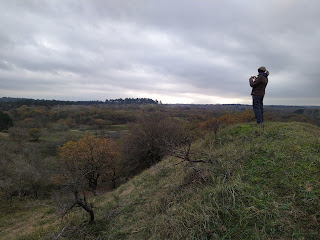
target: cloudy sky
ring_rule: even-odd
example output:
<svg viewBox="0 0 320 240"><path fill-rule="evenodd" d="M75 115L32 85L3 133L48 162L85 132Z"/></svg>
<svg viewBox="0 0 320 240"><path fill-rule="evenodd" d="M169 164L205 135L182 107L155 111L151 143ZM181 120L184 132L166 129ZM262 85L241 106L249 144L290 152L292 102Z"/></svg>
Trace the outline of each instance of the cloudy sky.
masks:
<svg viewBox="0 0 320 240"><path fill-rule="evenodd" d="M269 82L266 92L265 104L288 105L320 105L320 60L320 0L314 0L188 0L4 0L0 0L0 96L42 99L77 100L100 100L131 97L144 97L160 100L164 103L188 103L199 104L238 103L251 104L250 87L247 81L251 75L256 75L258 67L264 66L270 71Z"/></svg>

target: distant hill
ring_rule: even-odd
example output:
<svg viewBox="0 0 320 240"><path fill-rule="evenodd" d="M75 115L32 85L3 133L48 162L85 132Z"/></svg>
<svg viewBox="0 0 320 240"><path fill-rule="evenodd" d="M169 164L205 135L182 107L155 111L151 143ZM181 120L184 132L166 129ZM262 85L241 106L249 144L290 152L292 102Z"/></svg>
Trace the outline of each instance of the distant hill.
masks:
<svg viewBox="0 0 320 240"><path fill-rule="evenodd" d="M180 160L169 156L158 164L145 171L114 191L90 198L96 207L96 224L84 227L68 239L319 239L320 205L320 127L302 123L267 123L264 132L254 124L235 125L221 131L217 136L210 134L193 144L193 151L212 162L208 164L199 163L192 166L186 163L178 164ZM88 217L81 212L76 212L64 222L53 221L49 214L44 229L40 223L42 219L20 223L31 230L33 225L36 230L24 239L40 239L44 236L57 236L59 232L61 239L67 239L62 237L73 229L70 225L77 226ZM32 208L33 214L39 216L39 212ZM1 237L6 238L6 234L2 233Z"/></svg>

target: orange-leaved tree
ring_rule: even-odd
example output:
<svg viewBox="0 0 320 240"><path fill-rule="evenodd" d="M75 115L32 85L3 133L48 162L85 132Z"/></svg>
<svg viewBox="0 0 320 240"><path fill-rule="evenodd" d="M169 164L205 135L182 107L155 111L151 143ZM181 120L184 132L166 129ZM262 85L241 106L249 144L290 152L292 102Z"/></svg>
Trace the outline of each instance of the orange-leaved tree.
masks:
<svg viewBox="0 0 320 240"><path fill-rule="evenodd" d="M99 178L104 175L114 175L119 162L120 154L118 148L116 144L113 140L105 138L98 138L88 135L86 135L81 139L75 142L71 141L62 146L60 150L60 160L62 165L67 169L73 171L80 172L84 178L88 179L89 186L94 192L97 187Z"/></svg>
<svg viewBox="0 0 320 240"><path fill-rule="evenodd" d="M234 115L235 120L237 121L235 122L243 123L255 121L255 117L254 113L252 109L247 109L247 110L240 112Z"/></svg>
<svg viewBox="0 0 320 240"><path fill-rule="evenodd" d="M71 141L62 146L60 150L59 167L59 172L55 178L55 182L61 185L64 192L62 195L57 195L56 200L58 204L58 209L62 216L66 215L70 211L75 207L81 207L90 214L90 222L94 222L94 212L92 203L88 202L86 195L87 185L89 181L89 187L95 192L97 186L98 180L102 175L107 174L111 175L111 179L114 179L114 176L119 159L119 152L116 145L113 141L106 138L98 138L88 135L85 136L85 137L75 142Z"/></svg>
<svg viewBox="0 0 320 240"><path fill-rule="evenodd" d="M221 120L219 118L213 117L209 119L205 121L200 123L200 128L201 130L210 131L212 130L215 134L216 136L221 124Z"/></svg>

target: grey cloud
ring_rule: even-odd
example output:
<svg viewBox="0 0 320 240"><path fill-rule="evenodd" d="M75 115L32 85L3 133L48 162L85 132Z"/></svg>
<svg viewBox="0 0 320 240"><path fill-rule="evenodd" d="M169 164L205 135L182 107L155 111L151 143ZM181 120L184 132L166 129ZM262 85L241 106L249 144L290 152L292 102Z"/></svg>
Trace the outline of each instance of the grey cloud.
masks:
<svg viewBox="0 0 320 240"><path fill-rule="evenodd" d="M292 1L235 1L190 1L122 0L114 1L90 0L74 1L8 1L0 0L0 91L5 93L9 88L13 93L15 88L19 95L24 84L31 86L33 94L37 91L44 93L45 88L54 89L58 98L68 98L66 88L73 89L72 96L81 96L90 83L87 99L98 97L105 98L113 97L135 97L134 94L148 94L166 98L179 97L190 93L196 103L210 96L224 98L238 98L245 102L250 103L250 88L247 81L250 75L257 74L257 68L264 64L270 72L270 81L267 91L266 102L284 101L283 99L296 99L296 105L300 102L302 97L310 100L310 104L320 104L317 59L320 52L318 45L320 39L319 16L317 10L320 6L317 0L311 0L306 4L298 0ZM10 84L4 83L7 78L13 79ZM26 77L24 72L32 73ZM59 92L61 85L65 88ZM102 90L106 93L104 97Z"/></svg>

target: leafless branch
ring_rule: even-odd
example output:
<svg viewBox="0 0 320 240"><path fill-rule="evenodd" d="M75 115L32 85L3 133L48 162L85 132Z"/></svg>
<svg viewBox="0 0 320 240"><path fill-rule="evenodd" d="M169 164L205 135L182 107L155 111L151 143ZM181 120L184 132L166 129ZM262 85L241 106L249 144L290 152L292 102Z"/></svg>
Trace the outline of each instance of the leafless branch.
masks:
<svg viewBox="0 0 320 240"><path fill-rule="evenodd" d="M193 154L191 150L191 141L187 139L185 139L184 143L186 143L182 146L177 143L170 143L166 146L169 146L167 150L168 150L168 154L174 157L181 159L182 161L174 165L175 166L180 164L184 162L189 162L190 164L197 163L209 163L212 161L208 160L200 159L195 156L197 154Z"/></svg>
<svg viewBox="0 0 320 240"><path fill-rule="evenodd" d="M65 230L70 226L68 225L66 225L54 239L54 240L58 240L62 235Z"/></svg>

